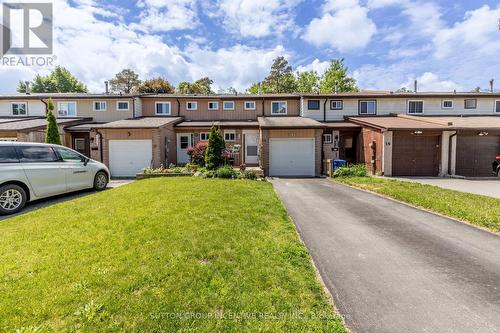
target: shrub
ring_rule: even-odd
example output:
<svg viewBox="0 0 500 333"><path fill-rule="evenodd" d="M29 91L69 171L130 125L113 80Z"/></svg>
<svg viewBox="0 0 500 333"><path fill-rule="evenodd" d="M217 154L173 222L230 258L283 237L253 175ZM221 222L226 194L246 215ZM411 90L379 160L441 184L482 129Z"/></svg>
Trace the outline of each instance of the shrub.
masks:
<svg viewBox="0 0 500 333"><path fill-rule="evenodd" d="M219 168L218 168L216 172L216 176L219 178L230 179L237 178L238 176L237 172L231 167L229 166L224 166Z"/></svg>
<svg viewBox="0 0 500 333"><path fill-rule="evenodd" d="M187 153L190 157L191 164L192 163L201 166L205 166L205 154L208 144L207 142L199 142L193 147L189 147L187 151Z"/></svg>
<svg viewBox="0 0 500 333"><path fill-rule="evenodd" d="M207 148L205 151L205 164L206 168L210 170L214 170L223 164L223 160L222 153L225 148L225 142L218 128L214 126L212 126L210 134Z"/></svg>
<svg viewBox="0 0 500 333"><path fill-rule="evenodd" d="M242 174L242 178L245 179L251 180L255 180L257 179L257 175L255 171L251 170L245 170Z"/></svg>
<svg viewBox="0 0 500 333"><path fill-rule="evenodd" d="M365 165L366 164L358 164L354 165L351 165L339 168L334 172L333 177L367 177L368 175L368 171Z"/></svg>
<svg viewBox="0 0 500 333"><path fill-rule="evenodd" d="M53 109L53 103L51 99L50 99L48 103L48 107L49 111L48 111L46 119L47 119L47 126L46 131L45 142L51 144L56 144L61 145L61 140L59 132L59 129L57 125L57 121L52 111Z"/></svg>

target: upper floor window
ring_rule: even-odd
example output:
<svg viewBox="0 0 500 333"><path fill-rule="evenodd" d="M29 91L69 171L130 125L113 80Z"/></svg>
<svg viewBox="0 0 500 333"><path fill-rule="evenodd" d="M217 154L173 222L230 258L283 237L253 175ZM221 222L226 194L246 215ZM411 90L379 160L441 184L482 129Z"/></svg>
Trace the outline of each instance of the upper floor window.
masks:
<svg viewBox="0 0 500 333"><path fill-rule="evenodd" d="M320 108L320 101L318 100L308 100L308 110L319 110Z"/></svg>
<svg viewBox="0 0 500 333"><path fill-rule="evenodd" d="M197 102L191 101L192 102L187 102L186 105L186 109L189 110L197 110Z"/></svg>
<svg viewBox="0 0 500 333"><path fill-rule="evenodd" d="M359 102L359 110L358 110L360 115L375 115L377 112L377 102L374 100L364 100L360 101Z"/></svg>
<svg viewBox="0 0 500 333"><path fill-rule="evenodd" d="M104 101L95 101L94 104L94 111L106 111L107 107L107 103Z"/></svg>
<svg viewBox="0 0 500 333"><path fill-rule="evenodd" d="M235 102L233 101L224 101L223 104L223 109L226 110L234 110L235 108Z"/></svg>
<svg viewBox="0 0 500 333"><path fill-rule="evenodd" d="M343 101L341 100L334 100L330 101L330 109L333 110L342 110L343 108Z"/></svg>
<svg viewBox="0 0 500 333"><path fill-rule="evenodd" d="M271 114L276 114L283 115L287 114L287 102L285 101L273 101L271 104Z"/></svg>
<svg viewBox="0 0 500 333"><path fill-rule="evenodd" d="M424 112L424 102L422 101L410 101L412 100L408 101L408 114L423 114Z"/></svg>
<svg viewBox="0 0 500 333"><path fill-rule="evenodd" d="M57 112L58 116L63 117L72 117L77 116L77 106L76 102L58 102L58 110Z"/></svg>
<svg viewBox="0 0 500 333"><path fill-rule="evenodd" d="M236 139L236 135L235 131L224 131L224 140L227 141L235 141Z"/></svg>
<svg viewBox="0 0 500 333"><path fill-rule="evenodd" d="M171 103L169 102L157 102L155 108L156 108L155 113L158 115L170 115L171 113Z"/></svg>
<svg viewBox="0 0 500 333"><path fill-rule="evenodd" d="M218 110L219 108L219 103L216 101L210 101L212 102L208 102L208 110Z"/></svg>
<svg viewBox="0 0 500 333"><path fill-rule="evenodd" d="M500 100L496 100L498 101L495 101L495 112L500 113Z"/></svg>
<svg viewBox="0 0 500 333"><path fill-rule="evenodd" d="M209 139L209 137L210 133L208 132L204 132L200 133L200 141L208 141Z"/></svg>
<svg viewBox="0 0 500 333"><path fill-rule="evenodd" d="M25 103L12 103L12 115L17 116L23 116L27 115L27 104Z"/></svg>
<svg viewBox="0 0 500 333"><path fill-rule="evenodd" d="M130 107L129 102L130 101L118 101L117 104L117 110L120 111L128 111Z"/></svg>
<svg viewBox="0 0 500 333"><path fill-rule="evenodd" d="M255 110L256 108L256 102L254 101L245 101L244 104L244 109L247 110Z"/></svg>
<svg viewBox="0 0 500 333"><path fill-rule="evenodd" d="M445 109L452 109L453 107L453 100L443 100L442 103L442 108Z"/></svg>
<svg viewBox="0 0 500 333"><path fill-rule="evenodd" d="M465 109L476 109L477 107L477 99L465 99Z"/></svg>

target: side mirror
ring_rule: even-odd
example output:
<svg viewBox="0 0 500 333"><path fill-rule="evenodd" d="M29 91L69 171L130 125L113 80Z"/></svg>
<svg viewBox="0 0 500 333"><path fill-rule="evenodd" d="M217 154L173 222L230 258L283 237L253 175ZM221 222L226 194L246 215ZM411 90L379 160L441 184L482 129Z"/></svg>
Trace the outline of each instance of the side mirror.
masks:
<svg viewBox="0 0 500 333"><path fill-rule="evenodd" d="M89 159L88 158L84 158L83 162L85 167L86 165L87 167L87 165L89 161Z"/></svg>

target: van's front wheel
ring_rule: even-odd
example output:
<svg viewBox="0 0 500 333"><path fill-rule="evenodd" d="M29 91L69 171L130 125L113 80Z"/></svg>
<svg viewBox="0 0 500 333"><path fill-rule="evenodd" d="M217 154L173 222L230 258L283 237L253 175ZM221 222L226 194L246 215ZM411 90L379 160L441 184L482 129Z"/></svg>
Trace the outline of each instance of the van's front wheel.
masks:
<svg viewBox="0 0 500 333"><path fill-rule="evenodd" d="M106 189L108 182L108 178L107 174L103 171L99 171L96 175L94 181L94 189L98 191L102 191Z"/></svg>
<svg viewBox="0 0 500 333"><path fill-rule="evenodd" d="M14 184L8 184L0 187L0 214L13 214L18 212L23 209L25 205L27 200L27 196L25 190L19 186Z"/></svg>

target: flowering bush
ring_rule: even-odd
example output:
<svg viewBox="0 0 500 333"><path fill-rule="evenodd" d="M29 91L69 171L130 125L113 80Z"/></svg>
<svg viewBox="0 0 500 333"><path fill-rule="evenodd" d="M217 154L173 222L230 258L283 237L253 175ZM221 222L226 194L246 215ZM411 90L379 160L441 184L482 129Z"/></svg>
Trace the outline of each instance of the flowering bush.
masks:
<svg viewBox="0 0 500 333"><path fill-rule="evenodd" d="M199 142L193 147L189 147L187 151L187 153L190 157L191 163L201 166L205 166L205 152L207 148L208 144L208 142Z"/></svg>

